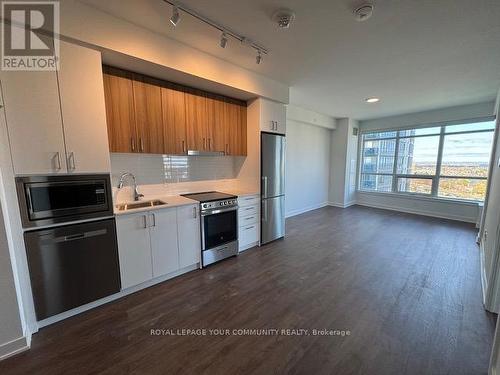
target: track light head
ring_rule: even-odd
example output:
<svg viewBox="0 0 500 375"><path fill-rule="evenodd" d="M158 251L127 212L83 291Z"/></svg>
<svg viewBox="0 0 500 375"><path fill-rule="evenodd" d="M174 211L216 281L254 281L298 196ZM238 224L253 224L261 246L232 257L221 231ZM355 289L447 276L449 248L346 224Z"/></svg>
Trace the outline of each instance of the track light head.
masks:
<svg viewBox="0 0 500 375"><path fill-rule="evenodd" d="M180 15L179 10L177 6L174 6L172 11L172 15L170 19L170 21L174 26L178 26L177 25L180 20Z"/></svg>
<svg viewBox="0 0 500 375"><path fill-rule="evenodd" d="M220 47L222 48L226 48L226 46L228 42L228 38L226 33L224 31L221 35L220 42Z"/></svg>
<svg viewBox="0 0 500 375"><path fill-rule="evenodd" d="M258 50L256 58L256 64L260 65L259 64L261 63L262 59L262 55L260 50Z"/></svg>

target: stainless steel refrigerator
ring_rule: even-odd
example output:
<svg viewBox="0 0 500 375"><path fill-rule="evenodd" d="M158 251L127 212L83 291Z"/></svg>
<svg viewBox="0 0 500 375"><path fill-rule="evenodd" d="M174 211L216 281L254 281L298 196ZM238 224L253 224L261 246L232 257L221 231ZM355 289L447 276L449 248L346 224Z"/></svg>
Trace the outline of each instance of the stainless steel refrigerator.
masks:
<svg viewBox="0 0 500 375"><path fill-rule="evenodd" d="M284 135L265 133L261 133L261 245L285 236L285 139Z"/></svg>

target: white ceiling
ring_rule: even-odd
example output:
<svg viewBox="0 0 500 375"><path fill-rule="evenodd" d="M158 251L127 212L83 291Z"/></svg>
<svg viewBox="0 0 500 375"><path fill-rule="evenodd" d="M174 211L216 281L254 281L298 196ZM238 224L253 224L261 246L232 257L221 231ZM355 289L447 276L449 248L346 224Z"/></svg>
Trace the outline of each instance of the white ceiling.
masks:
<svg viewBox="0 0 500 375"><path fill-rule="evenodd" d="M271 52L260 65L255 65L255 53L231 40L225 50L218 46L220 33L184 14L176 29L170 23L171 7L160 0L81 0L88 4L156 32L161 33L214 55L287 84L291 86L291 103L333 116L365 119L478 102L494 100L500 84L500 0L376 0L374 14L368 21L361 23L354 20L352 10L359 0L185 0L184 4L204 15L264 45ZM298 17L289 30L280 30L271 20L272 12L284 6L293 9ZM372 96L381 97L381 103L367 104L364 99Z"/></svg>

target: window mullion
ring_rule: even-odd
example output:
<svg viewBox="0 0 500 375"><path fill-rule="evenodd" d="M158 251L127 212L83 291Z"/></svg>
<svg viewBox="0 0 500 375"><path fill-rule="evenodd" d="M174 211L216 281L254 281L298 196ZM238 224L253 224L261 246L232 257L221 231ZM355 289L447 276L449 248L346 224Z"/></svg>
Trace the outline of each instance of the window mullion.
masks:
<svg viewBox="0 0 500 375"><path fill-rule="evenodd" d="M445 132L445 126L442 126L441 129L438 150L438 155L437 159L436 172L432 182L431 195L433 196L438 196L439 180L441 172L442 159L443 155L444 140Z"/></svg>
<svg viewBox="0 0 500 375"><path fill-rule="evenodd" d="M395 151L394 157L394 161L392 177L392 192L397 192L397 177L396 179L398 161L399 147L399 130L396 134Z"/></svg>

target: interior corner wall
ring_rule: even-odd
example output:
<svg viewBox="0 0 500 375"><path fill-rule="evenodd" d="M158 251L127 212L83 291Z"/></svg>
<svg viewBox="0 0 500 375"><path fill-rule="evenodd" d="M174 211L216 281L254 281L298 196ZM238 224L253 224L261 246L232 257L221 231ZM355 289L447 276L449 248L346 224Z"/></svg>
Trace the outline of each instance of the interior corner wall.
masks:
<svg viewBox="0 0 500 375"><path fill-rule="evenodd" d="M26 347L26 341L24 337L20 316L13 272L3 214L0 205L0 302L0 359L10 355Z"/></svg>
<svg viewBox="0 0 500 375"><path fill-rule="evenodd" d="M286 202L285 213L286 217L292 216L328 205L330 168L330 136L331 130L324 128L288 119L287 123L286 146L286 180L285 184Z"/></svg>
<svg viewBox="0 0 500 375"><path fill-rule="evenodd" d="M349 132L349 119L347 118L337 119L337 128L331 132L330 165L330 176L329 199L330 206L345 207L346 203L346 179L348 175L347 162L349 144L348 140Z"/></svg>

